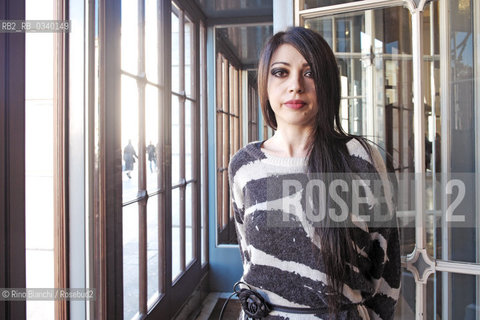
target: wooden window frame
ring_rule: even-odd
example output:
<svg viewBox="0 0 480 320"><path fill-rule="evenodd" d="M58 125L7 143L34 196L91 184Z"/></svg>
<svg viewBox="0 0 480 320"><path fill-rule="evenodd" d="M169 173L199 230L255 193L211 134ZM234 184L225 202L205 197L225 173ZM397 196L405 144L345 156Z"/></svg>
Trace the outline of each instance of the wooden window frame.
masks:
<svg viewBox="0 0 480 320"><path fill-rule="evenodd" d="M69 163L68 159L69 149L69 134L67 129L68 123L69 88L68 73L67 69L69 52L68 41L68 37L66 33L55 33L54 36L54 94L53 92L54 101L54 189L54 288L70 288L70 283L69 278L70 274L69 269L69 218L67 213L69 212L69 187ZM56 300L54 303L54 309L55 319L68 319L69 315L69 305L66 300ZM68 20L68 6L64 0L56 0L55 19L60 20Z"/></svg>
<svg viewBox="0 0 480 320"><path fill-rule="evenodd" d="M199 143L198 135L194 135L198 128L199 116L199 98L200 96L197 84L199 84L199 72L195 72L195 76L192 79L192 88L196 89L187 94L185 88L185 26L187 18L192 27L190 50L191 72L196 71L198 67L199 58L194 49L198 46L199 33L199 29L198 25L180 4L173 1L177 6L172 6L172 12L178 16L179 20L179 75L180 75L178 92L171 91L172 95L178 97L180 110L179 114L180 122L180 169L179 182L172 181L171 189L179 188L180 192L180 276L199 258L198 239L199 232L197 227L198 223L198 206L199 180L198 176L199 170L198 166L199 158L199 154L196 150ZM188 185L192 185L192 240L192 262L187 265L186 258L186 192ZM192 156L191 160L192 172L192 177L187 180L186 173L186 139L191 139L192 143ZM192 136L186 138L185 110L187 100L190 104L191 112L191 132Z"/></svg>
<svg viewBox="0 0 480 320"><path fill-rule="evenodd" d="M26 74L26 37L24 33L7 34L0 32L0 91L5 93L0 99L0 129L5 138L0 141L0 226L1 233L0 248L0 288L26 288L26 258L25 254L26 246L25 236L26 228L25 166L26 128L25 122L26 112L25 102ZM68 36L64 33L56 33L54 37L54 88L54 122L54 221L54 288L69 288L68 223L68 132L67 127L68 111L68 75L66 67L68 63ZM0 0L0 20L26 20L26 1ZM0 319L26 319L26 301L0 301ZM67 319L69 310L66 300L55 300L54 305L55 319ZM55 17L59 20L68 20L68 11L65 1L55 1Z"/></svg>
<svg viewBox="0 0 480 320"><path fill-rule="evenodd" d="M0 93L0 131L4 137L0 142L0 271L0 288L25 288L26 282L25 254L17 254L25 251L25 120L25 33L0 33ZM0 301L0 318L9 320L26 319L26 301ZM6 19L25 20L25 1L0 0L0 19Z"/></svg>

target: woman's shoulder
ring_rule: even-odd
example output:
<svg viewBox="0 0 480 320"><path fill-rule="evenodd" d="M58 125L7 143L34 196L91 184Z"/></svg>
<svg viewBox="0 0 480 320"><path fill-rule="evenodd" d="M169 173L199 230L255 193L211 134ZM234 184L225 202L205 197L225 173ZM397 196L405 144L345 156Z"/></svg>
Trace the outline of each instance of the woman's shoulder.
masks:
<svg viewBox="0 0 480 320"><path fill-rule="evenodd" d="M381 154L376 145L372 142L366 139L358 137L353 137L346 144L348 151L350 155L355 160L365 162L375 167L376 170L381 172L386 171L385 167L385 163L383 158Z"/></svg>
<svg viewBox="0 0 480 320"><path fill-rule="evenodd" d="M229 163L229 170L230 174L235 174L236 171L241 167L252 162L266 158L265 154L261 150L261 146L264 141L255 141L249 143L237 151L232 157Z"/></svg>
<svg viewBox="0 0 480 320"><path fill-rule="evenodd" d="M364 139L362 138L352 137L346 144L348 151L351 156L354 156L362 159L371 163L371 157L370 157L372 149L372 144L368 142Z"/></svg>

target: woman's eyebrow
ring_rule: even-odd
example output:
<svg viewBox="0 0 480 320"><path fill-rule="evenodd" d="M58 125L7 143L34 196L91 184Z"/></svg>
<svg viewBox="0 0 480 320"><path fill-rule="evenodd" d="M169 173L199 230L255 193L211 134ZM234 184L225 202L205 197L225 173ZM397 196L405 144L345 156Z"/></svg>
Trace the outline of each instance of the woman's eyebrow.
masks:
<svg viewBox="0 0 480 320"><path fill-rule="evenodd" d="M275 62L271 64L271 68L272 67L276 64L283 64L289 66L290 66L290 64L286 62Z"/></svg>
<svg viewBox="0 0 480 320"><path fill-rule="evenodd" d="M275 62L271 64L271 68L272 67L276 64L283 64L287 66L290 66L290 64L286 62L284 62L278 61L280 62ZM308 63L304 63L303 66L304 67L308 67L309 65Z"/></svg>

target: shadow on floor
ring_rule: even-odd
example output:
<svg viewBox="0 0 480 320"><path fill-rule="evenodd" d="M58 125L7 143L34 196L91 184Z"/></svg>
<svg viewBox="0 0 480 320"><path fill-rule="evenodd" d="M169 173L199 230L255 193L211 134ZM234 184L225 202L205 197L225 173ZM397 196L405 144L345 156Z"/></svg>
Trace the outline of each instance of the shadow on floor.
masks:
<svg viewBox="0 0 480 320"><path fill-rule="evenodd" d="M237 320L239 317L241 310L241 306L238 300L235 300L231 299L228 304L224 312L224 314L222 320ZM219 298L216 303L214 308L208 319L211 320L218 320L222 308L226 300L227 299L221 298Z"/></svg>

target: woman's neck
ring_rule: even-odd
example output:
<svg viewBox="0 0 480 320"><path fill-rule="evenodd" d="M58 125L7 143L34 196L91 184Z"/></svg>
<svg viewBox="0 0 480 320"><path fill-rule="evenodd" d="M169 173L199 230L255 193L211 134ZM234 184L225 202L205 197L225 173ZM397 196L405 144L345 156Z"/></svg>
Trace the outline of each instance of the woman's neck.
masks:
<svg viewBox="0 0 480 320"><path fill-rule="evenodd" d="M271 154L281 157L306 157L308 153L310 145L310 128L303 127L298 129L289 127L287 128L279 128L271 138L264 142L262 147Z"/></svg>

